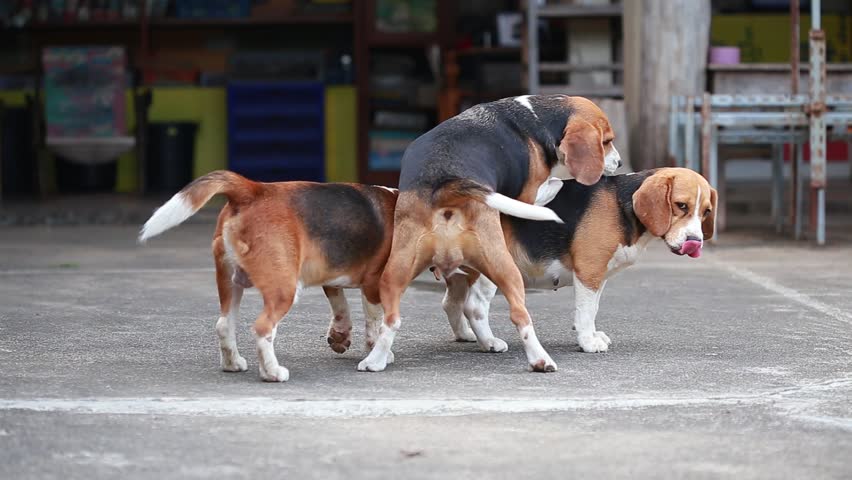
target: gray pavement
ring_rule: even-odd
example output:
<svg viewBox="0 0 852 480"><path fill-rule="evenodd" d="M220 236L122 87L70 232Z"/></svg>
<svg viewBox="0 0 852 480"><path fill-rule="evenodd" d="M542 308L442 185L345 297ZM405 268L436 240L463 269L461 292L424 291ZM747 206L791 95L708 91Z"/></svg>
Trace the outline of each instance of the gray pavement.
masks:
<svg viewBox="0 0 852 480"><path fill-rule="evenodd" d="M660 243L652 244L639 264L610 281L603 298L597 326L614 340L609 353L582 354L572 334L573 296L570 289L528 293L528 303L540 338L560 368L553 374L527 373L519 338L509 322L504 298L494 299L492 329L510 345L506 354L481 354L473 344L454 343L440 307L441 286L428 276L419 277L403 298L403 325L395 344L396 362L383 373L359 373L354 369L364 354L360 306L354 291L348 294L356 323L354 347L342 356L331 352L323 338L330 312L320 289L310 289L278 329L277 354L292 376L285 384L260 383L248 328L261 305L257 293L247 293L237 343L250 364L248 373L221 373L213 325L219 313L209 248L212 224L192 224L137 247L134 227L20 227L0 229L0 432L0 478L324 478L564 478L574 475L605 478L851 478L852 464L852 245L833 245L825 249L744 235L728 235L699 260L672 256Z"/></svg>

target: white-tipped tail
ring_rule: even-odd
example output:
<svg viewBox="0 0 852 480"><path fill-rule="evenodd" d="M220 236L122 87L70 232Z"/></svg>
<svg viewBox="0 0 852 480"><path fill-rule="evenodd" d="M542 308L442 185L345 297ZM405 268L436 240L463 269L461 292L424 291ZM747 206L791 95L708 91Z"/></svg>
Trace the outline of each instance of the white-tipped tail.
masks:
<svg viewBox="0 0 852 480"><path fill-rule="evenodd" d="M564 223L554 211L545 207L528 204L505 196L498 193L491 193L485 197L485 203L489 206L505 214L524 219L546 221L554 221L558 223Z"/></svg>
<svg viewBox="0 0 852 480"><path fill-rule="evenodd" d="M144 225L138 238L140 243L144 243L146 240L180 224L193 215L195 211L183 193L177 193L167 202L155 211L151 217Z"/></svg>

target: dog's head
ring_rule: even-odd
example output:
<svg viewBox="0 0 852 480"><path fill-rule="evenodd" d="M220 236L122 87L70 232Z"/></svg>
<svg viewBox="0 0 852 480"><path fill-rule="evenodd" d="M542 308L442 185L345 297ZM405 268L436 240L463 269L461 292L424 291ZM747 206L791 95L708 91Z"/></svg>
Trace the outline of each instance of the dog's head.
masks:
<svg viewBox="0 0 852 480"><path fill-rule="evenodd" d="M646 178L633 196L633 210L638 218L651 234L662 238L673 253L696 258L700 256L704 240L712 238L714 234L718 197L716 192L702 176L691 170L683 168L663 168Z"/></svg>
<svg viewBox="0 0 852 480"><path fill-rule="evenodd" d="M613 174L621 164L621 158L613 143L615 137L614 132L607 117L599 107L591 101L582 97L567 97L567 101L572 112L565 126L562 138L558 146L560 161L564 161L569 173L579 182L586 185L594 184L599 180L602 174Z"/></svg>

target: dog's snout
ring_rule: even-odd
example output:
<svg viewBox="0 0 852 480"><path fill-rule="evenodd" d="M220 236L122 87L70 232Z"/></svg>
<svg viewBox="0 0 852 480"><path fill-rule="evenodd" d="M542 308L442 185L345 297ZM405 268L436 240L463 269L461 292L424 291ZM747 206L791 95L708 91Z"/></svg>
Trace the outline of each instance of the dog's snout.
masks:
<svg viewBox="0 0 852 480"><path fill-rule="evenodd" d="M686 241L690 241L703 242L703 239L693 235L689 235L688 237L687 235Z"/></svg>
<svg viewBox="0 0 852 480"><path fill-rule="evenodd" d="M623 163L621 159L619 158L617 162L617 167L620 168L623 166Z"/></svg>

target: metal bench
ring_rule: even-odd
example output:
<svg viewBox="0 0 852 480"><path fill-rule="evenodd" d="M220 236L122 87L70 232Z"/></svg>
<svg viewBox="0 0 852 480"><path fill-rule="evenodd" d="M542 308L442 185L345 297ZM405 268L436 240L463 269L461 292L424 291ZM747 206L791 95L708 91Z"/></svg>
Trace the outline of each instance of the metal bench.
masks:
<svg viewBox="0 0 852 480"><path fill-rule="evenodd" d="M669 153L675 165L688 167L703 173L716 189L724 185L724 177L718 154L719 144L754 145L773 145L772 190L772 214L777 230L782 230L784 215L783 201L784 189L783 160L783 144L794 144L799 152L793 173L802 171L802 147L813 133L809 128L812 118L806 113L811 104L808 95L715 95L706 93L701 96L672 96L669 130ZM821 117L828 128L826 137L830 140L845 140L850 143L850 151L852 156L852 133L848 128L852 123L852 95L826 95L825 109ZM797 239L801 234L801 214L802 190L801 175L793 174L796 202L793 206L793 231ZM813 179L825 179L825 151L819 155L811 155L812 186L823 188L825 183ZM718 217L719 230L724 230L725 224L724 204L720 204ZM824 203L819 204L817 210L819 228L824 229ZM823 244L824 238L818 229L818 242Z"/></svg>

